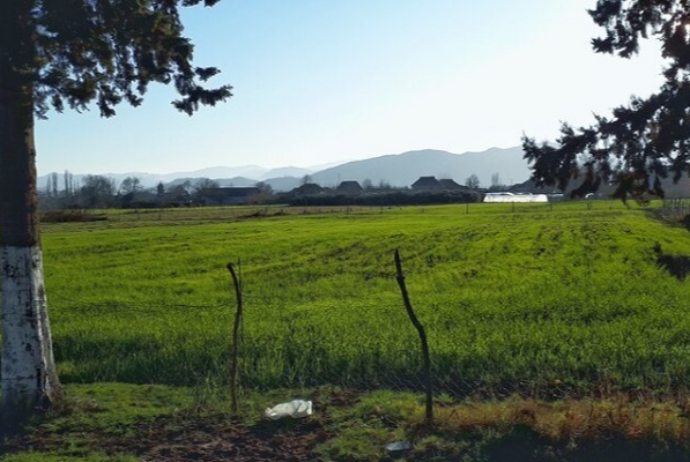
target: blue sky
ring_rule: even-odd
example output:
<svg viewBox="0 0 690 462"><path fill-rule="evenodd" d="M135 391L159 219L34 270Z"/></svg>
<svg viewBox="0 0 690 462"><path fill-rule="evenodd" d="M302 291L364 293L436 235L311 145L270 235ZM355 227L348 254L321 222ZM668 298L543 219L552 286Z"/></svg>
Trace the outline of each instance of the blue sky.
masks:
<svg viewBox="0 0 690 462"><path fill-rule="evenodd" d="M51 114L49 120L37 122L38 174L68 169L74 173L169 172L200 169L205 167L255 164L267 167L317 165L426 148L442 149L457 153L518 145L523 132L544 140L556 137L560 120L584 125L592 120L592 112L605 113L634 94L645 96L660 85L661 62L656 42L648 43L633 61L592 53L589 39L600 34L585 11L594 6L594 0L469 1L465 0L223 0L213 8L196 7L184 10L185 33L194 41L196 65L214 65L223 71L213 82L233 84L235 96L219 106L203 109L193 117L177 112L169 103L175 96L171 88L151 86L144 104L136 109L120 106L117 117L102 120L96 112Z"/></svg>

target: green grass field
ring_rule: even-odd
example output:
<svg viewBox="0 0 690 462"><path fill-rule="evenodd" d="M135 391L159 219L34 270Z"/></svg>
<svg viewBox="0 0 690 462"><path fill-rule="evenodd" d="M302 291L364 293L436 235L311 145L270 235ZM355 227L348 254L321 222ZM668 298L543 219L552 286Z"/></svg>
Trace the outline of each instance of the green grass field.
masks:
<svg viewBox="0 0 690 462"><path fill-rule="evenodd" d="M690 255L689 231L663 224L637 208L628 209L618 202L553 204L480 204L413 208L329 209L234 208L107 212L107 221L43 225L46 279L58 368L63 382L122 382L217 386L228 381L234 298L225 264L241 259L245 304L241 357L241 384L259 389L337 384L367 388L415 389L420 362L416 333L408 321L394 276L393 251L399 247L413 304L428 332L437 389L448 393L498 395L518 391L535 398L566 394L598 394L630 389L653 395L683 391L690 382L690 283L679 281L656 263L655 243L669 254Z"/></svg>

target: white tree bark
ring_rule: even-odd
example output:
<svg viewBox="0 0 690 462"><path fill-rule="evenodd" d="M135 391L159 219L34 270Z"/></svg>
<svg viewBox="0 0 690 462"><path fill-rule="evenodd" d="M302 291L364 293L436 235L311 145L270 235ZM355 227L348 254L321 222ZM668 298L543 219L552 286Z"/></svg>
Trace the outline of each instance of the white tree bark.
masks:
<svg viewBox="0 0 690 462"><path fill-rule="evenodd" d="M2 334L2 353L0 377L3 421L7 424L7 419L20 420L21 416L38 406L48 406L53 400L53 395L60 392L55 370L45 291L42 258L42 250L39 245L31 247L0 246L0 291L2 314L1 322Z"/></svg>

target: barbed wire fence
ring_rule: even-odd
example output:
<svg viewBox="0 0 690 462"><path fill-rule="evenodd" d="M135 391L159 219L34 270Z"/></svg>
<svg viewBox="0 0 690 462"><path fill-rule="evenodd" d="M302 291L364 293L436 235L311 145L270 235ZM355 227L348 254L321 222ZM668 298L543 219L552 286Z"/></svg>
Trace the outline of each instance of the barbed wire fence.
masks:
<svg viewBox="0 0 690 462"><path fill-rule="evenodd" d="M402 302L398 304L347 306L332 304L313 304L280 314L286 305L246 306L238 341L238 407L242 410L243 398L254 391L283 390L289 393L326 386L361 391L389 390L417 394L421 405L428 383L417 334L408 319ZM234 312L229 305L154 305L124 304L110 305L65 303L59 299L51 302L60 312L56 324L56 353L63 377L69 382L103 381L179 385L200 388L199 392L230 397L233 345L232 337ZM434 319L429 309L420 309L418 314L428 333L434 403L440 398L461 400L468 396L484 399L500 399L514 395L543 399L613 396L619 390L646 396L647 391L628 386L621 381L620 373L602 363L600 370L580 371L579 379L588 386L581 386L564 377L563 370L554 364L561 348L536 340L515 346L515 350L499 351L500 345L491 346L491 339L482 339L482 332L453 336L453 329L463 329L459 321ZM673 377L650 362L650 374L656 374L656 390L683 389L682 377ZM500 330L520 318L506 308L505 314L491 313L483 321ZM80 328L73 328L79 319L86 320ZM476 330L475 326L467 325L466 330ZM69 334L61 332L69 324ZM97 335L93 333L99 326L103 327ZM553 338L563 334L554 331Z"/></svg>
<svg viewBox="0 0 690 462"><path fill-rule="evenodd" d="M690 199L667 199L662 202L663 213L668 217L676 221L681 221L690 214Z"/></svg>
<svg viewBox="0 0 690 462"><path fill-rule="evenodd" d="M420 305L419 320L428 332L430 364L425 365L419 339L409 320L403 300L380 303L367 303L303 301L265 302L247 296L245 313L237 317L235 298L229 290L227 302L220 304L190 304L87 303L57 298L48 300L58 312L56 327L56 356L68 381L115 381L141 383L157 383L202 387L219 394L236 386L234 406L242 407L242 397L253 390L296 389L330 386L366 391L383 389L422 394L432 390L434 399L442 395L456 399L468 396L499 398L517 394L542 399L576 396L606 396L627 388L615 370L607 367L576 371L577 377L585 386L564 378L564 367L555 367L561 349L577 350L577 339L560 344L567 332L538 332L543 337L532 339L529 331L518 333L525 338L511 347L506 347L507 339L492 334L490 327L498 331L527 318L538 323L548 321L541 312L519 312L509 307L471 316L463 314L460 304L450 317L439 314L434 307ZM673 377L651 364L648 374L659 389L681 389L683 377ZM489 327L483 330L477 327L478 322Z"/></svg>
<svg viewBox="0 0 690 462"><path fill-rule="evenodd" d="M511 214L527 212L550 212L559 211L565 208L581 208L592 211L612 210L629 208L630 204L626 204L617 199L560 199L538 202L521 201L518 194L513 198L509 197L501 202L487 203L483 202L415 203L388 203L364 205L314 205L310 204L298 205L273 204L230 207L195 207L173 208L127 209L115 215L105 215L101 209L69 210L57 210L44 213L41 218L42 222L89 222L106 220L112 223L172 222L177 223L222 222L290 216L342 214L349 215L378 215L398 212L411 208L420 213L425 213L428 208L440 206L457 206L457 213L471 214L478 213L506 213ZM687 199L671 199L662 201L665 207L673 207L680 213L685 212L683 216L690 212Z"/></svg>
<svg viewBox="0 0 690 462"><path fill-rule="evenodd" d="M314 422L326 422L346 406L357 406L361 396L371 391L393 391L402 395L405 401L416 400L420 417L423 411L426 382L417 334L407 318L403 302L352 306L345 303L314 303L290 309L286 304L254 304L246 283L244 322L239 329L238 374L238 408L240 412L252 412L255 423L260 416L253 400L256 391L270 391L273 405L299 398L313 400L315 418L297 422L256 424L253 431L273 444L281 444L276 437L282 428L319 428ZM87 304L57 298L50 300L57 312L58 332L71 321L88 320L82 330L58 335L56 346L62 363L95 363L68 379L83 381L115 381L141 383L157 383L191 386L201 404L230 400L233 323L236 311L229 293L225 304ZM428 332L436 419L444 419L443 406L463 402L466 397L497 400L519 394L539 399L552 399L578 395L568 382L559 383L557 374L546 381L529 377L538 371L526 371L521 377L511 376L504 363L491 359L492 351L485 351L483 357L471 358L479 349L466 354L463 350L480 336L458 337L458 348L448 348L453 336L440 336L440 330L472 330L474 326L436 319L432 310L416 303L412 292L412 302ZM386 396L382 394L381 407L362 405L357 412L361 419L348 424L356 427L384 451L384 443L414 439L414 427L409 418L409 407L399 412L391 411L393 405L385 403ZM603 371L600 377L591 377L601 383L600 389L587 391L586 398L610 397L619 385ZM503 316L495 313L487 320L498 329L509 324L517 314L506 310ZM545 342L533 353L548 365L550 347ZM94 337L91 331L97 325L110 326L110 330ZM85 339L89 341L75 352L76 343ZM102 324L96 322L100 316L106 318Z"/></svg>

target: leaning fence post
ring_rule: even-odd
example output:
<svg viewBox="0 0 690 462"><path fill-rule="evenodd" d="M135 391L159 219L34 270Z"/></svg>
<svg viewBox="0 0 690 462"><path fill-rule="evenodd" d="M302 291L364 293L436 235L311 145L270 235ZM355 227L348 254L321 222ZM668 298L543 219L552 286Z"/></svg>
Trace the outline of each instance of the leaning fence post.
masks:
<svg viewBox="0 0 690 462"><path fill-rule="evenodd" d="M397 248L395 251L395 261L397 277L396 278L400 288L404 304L408 315L412 323L418 332L420 338L423 361L423 368L426 393L426 408L425 417L427 421L431 421L433 417L432 378L431 377L431 365L428 344L426 334L424 328L414 313L409 297L405 282L405 277L403 273L399 252Z"/></svg>
<svg viewBox="0 0 690 462"><path fill-rule="evenodd" d="M236 413L238 409L237 385L238 373L238 354L239 346L238 333L242 315L242 292L240 282L235 271L232 263L228 263L227 266L232 278L235 290L237 303L237 308L233 330L233 347L230 377L231 399L231 408L233 413Z"/></svg>

